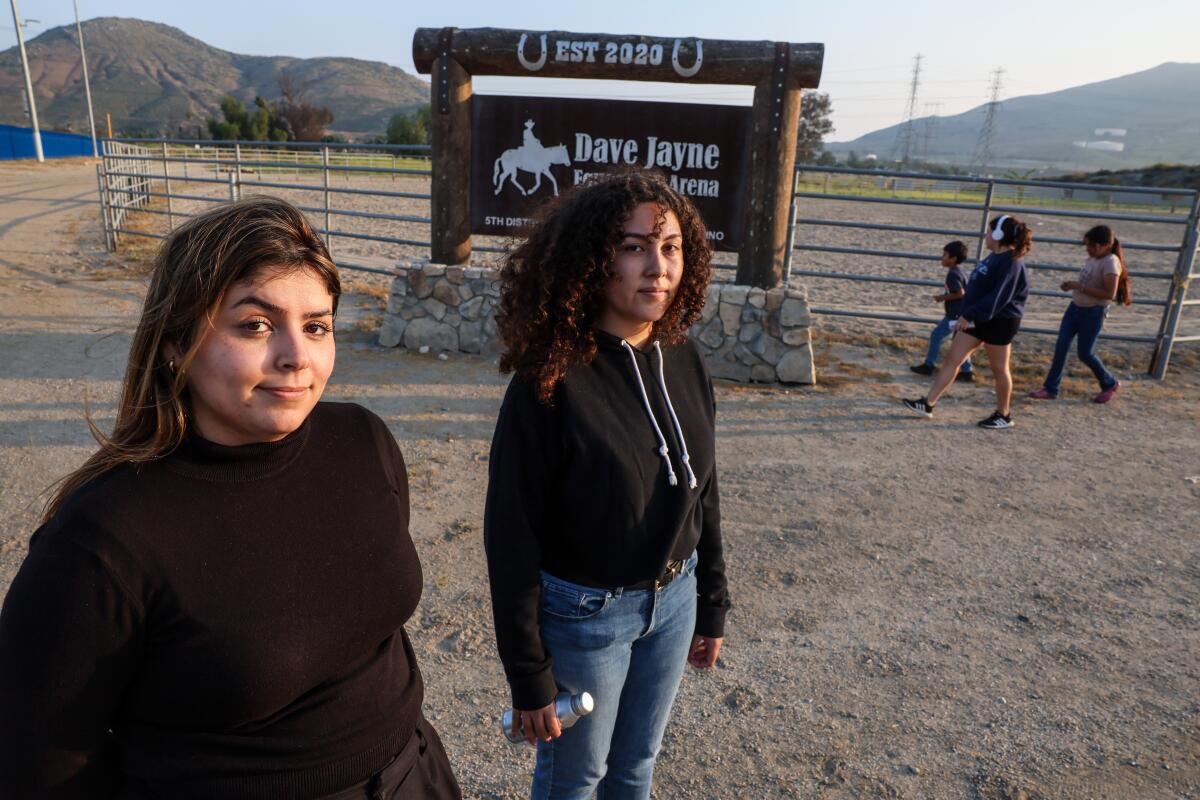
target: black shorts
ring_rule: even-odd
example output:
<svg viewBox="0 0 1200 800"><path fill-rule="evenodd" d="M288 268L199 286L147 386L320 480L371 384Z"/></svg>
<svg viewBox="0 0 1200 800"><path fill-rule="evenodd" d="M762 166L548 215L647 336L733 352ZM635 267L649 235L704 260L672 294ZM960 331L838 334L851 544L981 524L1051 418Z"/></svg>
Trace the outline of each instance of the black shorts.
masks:
<svg viewBox="0 0 1200 800"><path fill-rule="evenodd" d="M967 329L966 333L988 344L999 346L1011 344L1019 329L1021 320L1017 318L998 318L985 321L976 321L972 327Z"/></svg>

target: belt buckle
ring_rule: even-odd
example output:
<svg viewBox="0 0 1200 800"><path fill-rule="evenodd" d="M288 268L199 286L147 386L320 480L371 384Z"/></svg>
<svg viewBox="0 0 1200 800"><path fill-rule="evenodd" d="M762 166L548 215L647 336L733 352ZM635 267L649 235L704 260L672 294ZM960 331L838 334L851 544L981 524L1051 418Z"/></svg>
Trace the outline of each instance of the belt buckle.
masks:
<svg viewBox="0 0 1200 800"><path fill-rule="evenodd" d="M671 582L682 571L683 563L680 559L670 563L666 572L655 581L654 586L655 593L659 591Z"/></svg>

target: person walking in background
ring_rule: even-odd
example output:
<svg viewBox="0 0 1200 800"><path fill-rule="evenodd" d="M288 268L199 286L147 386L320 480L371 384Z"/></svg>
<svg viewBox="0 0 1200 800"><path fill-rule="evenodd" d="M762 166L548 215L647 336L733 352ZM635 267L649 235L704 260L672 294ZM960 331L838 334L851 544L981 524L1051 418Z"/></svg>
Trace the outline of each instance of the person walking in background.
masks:
<svg viewBox="0 0 1200 800"><path fill-rule="evenodd" d="M997 408L989 417L979 421L978 426L987 429L1007 429L1013 426L1010 411L1012 384L1010 368L1011 344L1018 331L1029 291L1029 283L1023 258L1032 248L1032 235L1025 223L1004 214L990 223L984 243L991 254L978 264L971 273L959 317L954 326L955 336L946 358L926 396L902 401L906 409L931 419L937 401L953 380L960 366L975 349L984 346L994 376Z"/></svg>
<svg viewBox="0 0 1200 800"><path fill-rule="evenodd" d="M1073 339L1078 338L1078 357L1094 373L1101 391L1092 398L1095 403L1108 403L1122 385L1105 367L1093 351L1113 300L1128 306L1132 301L1130 281L1120 242L1107 225L1097 225L1084 234L1083 241L1088 257L1076 280L1063 282L1060 289L1072 292L1072 298L1062 318L1052 362L1042 387L1029 394L1034 399L1051 400L1057 398L1068 353Z"/></svg>
<svg viewBox="0 0 1200 800"><path fill-rule="evenodd" d="M704 306L712 253L698 211L658 174L643 172L601 178L574 188L544 207L532 232L504 261L498 324L504 348L499 367L514 372L499 413L491 449L484 532L498 651L511 689L514 736L520 728L538 746L531 797L624 800L649 799L654 766L684 667L709 668L717 662L730 603L725 578L715 457L715 401L710 377L700 351L686 336ZM552 705L560 691L592 694L596 709L563 732Z"/></svg>
<svg viewBox="0 0 1200 800"><path fill-rule="evenodd" d="M952 241L945 246L942 252L940 263L947 270L943 292L933 296L934 301L944 303L944 317L934 328L930 335L928 350L924 362L909 368L914 372L921 375L932 375L943 340L951 333L953 326L959 315L967 283L967 276L961 265L967 257L967 247L962 241ZM955 378L960 381L974 382L974 375L971 360L969 354Z"/></svg>
<svg viewBox="0 0 1200 800"><path fill-rule="evenodd" d="M408 483L402 456L384 421L358 405L319 402L335 363L334 318L341 290L338 272L319 236L295 207L273 198L252 198L206 211L175 230L160 248L128 360L114 431L81 468L62 480L0 611L0 798L35 798L461 798L437 734L422 715L423 683L404 625L417 606L422 587L421 565L409 533Z"/></svg>

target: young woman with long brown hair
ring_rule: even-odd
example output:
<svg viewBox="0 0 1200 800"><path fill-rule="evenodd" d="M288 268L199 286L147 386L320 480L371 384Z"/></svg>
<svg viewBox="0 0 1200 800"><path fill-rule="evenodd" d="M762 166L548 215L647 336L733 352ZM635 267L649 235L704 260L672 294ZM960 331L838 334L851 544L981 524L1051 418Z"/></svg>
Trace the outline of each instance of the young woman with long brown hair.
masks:
<svg viewBox="0 0 1200 800"><path fill-rule="evenodd" d="M1072 291L1072 299L1063 316L1052 362L1042 387L1029 394L1031 398L1048 400L1057 398L1068 353L1073 339L1078 338L1078 355L1080 360L1091 369L1100 386L1100 392L1094 396L1093 403L1108 403L1120 388L1120 383L1105 367L1095 353L1094 349L1113 301L1126 305L1132 304L1131 286L1121 244L1107 225L1096 225L1084 234L1083 241L1088 257L1076 280L1064 281L1061 285L1062 291Z"/></svg>
<svg viewBox="0 0 1200 800"><path fill-rule="evenodd" d="M984 346L995 382L996 411L976 424L984 429L1007 429L1013 426L1010 412L1012 381L1010 366L1011 344L1019 329L1029 291L1029 284L1023 259L1032 247L1032 235L1025 223L1009 215L1001 215L989 224L985 244L990 254L976 266L969 277L959 317L954 326L955 337L945 360L925 397L903 400L904 407L930 419L938 399L954 379L963 362L980 346Z"/></svg>
<svg viewBox="0 0 1200 800"><path fill-rule="evenodd" d="M420 564L408 531L408 493L403 458L384 422L360 406L319 402L335 362L334 321L341 281L323 243L297 209L281 201L258 197L207 211L173 232L158 253L128 362L114 430L83 466L64 480L50 503L0 612L0 796L7 798L184 798L337 797L456 798L460 795L436 734L422 716L422 681L403 625L418 604L422 581Z"/></svg>
<svg viewBox="0 0 1200 800"><path fill-rule="evenodd" d="M610 798L649 798L655 760L685 664L711 668L720 650L728 601L721 538L715 456L715 408L711 380L699 350L686 337L704 304L712 254L696 208L655 173L633 173L601 179L565 193L545 210L527 240L509 255L502 270L499 327L505 348L500 369L515 373L505 396L493 439L485 518L485 537L498 648L511 689L515 732L521 727L538 752L531 794L533 798ZM596 710L564 732L552 705L559 691L593 694Z"/></svg>

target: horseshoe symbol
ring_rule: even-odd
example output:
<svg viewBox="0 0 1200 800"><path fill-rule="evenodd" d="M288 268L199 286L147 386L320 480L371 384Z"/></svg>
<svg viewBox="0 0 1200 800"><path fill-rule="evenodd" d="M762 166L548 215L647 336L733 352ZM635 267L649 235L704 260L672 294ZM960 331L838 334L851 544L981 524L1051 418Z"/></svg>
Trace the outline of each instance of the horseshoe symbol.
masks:
<svg viewBox="0 0 1200 800"><path fill-rule="evenodd" d="M691 77L697 74L702 64L703 59L702 40L696 39L696 59L693 65L687 68L682 67L679 58L679 53L682 40L676 39L672 51L672 65L676 73L682 77Z"/></svg>
<svg viewBox="0 0 1200 800"><path fill-rule="evenodd" d="M519 39L517 50L517 56L520 64L528 70L536 72L544 66L547 58L547 34L540 34L541 56L537 61L531 61L526 58L523 51L529 34L523 33Z"/></svg>

